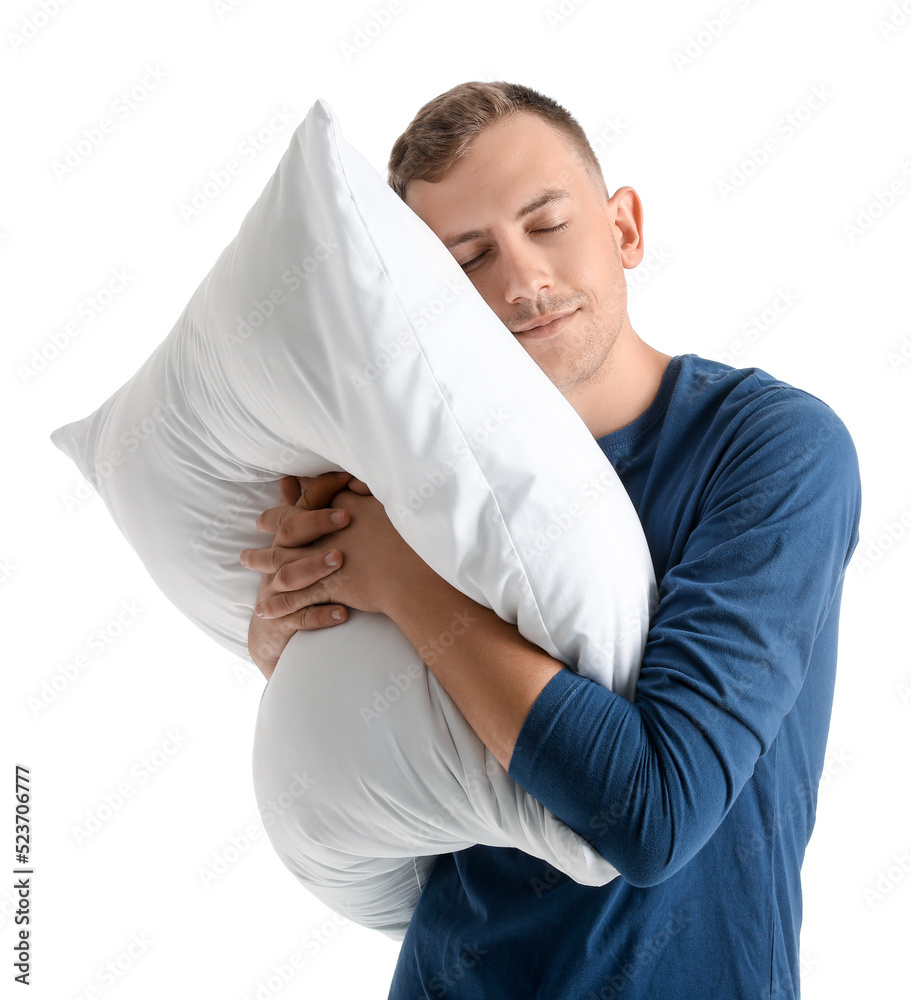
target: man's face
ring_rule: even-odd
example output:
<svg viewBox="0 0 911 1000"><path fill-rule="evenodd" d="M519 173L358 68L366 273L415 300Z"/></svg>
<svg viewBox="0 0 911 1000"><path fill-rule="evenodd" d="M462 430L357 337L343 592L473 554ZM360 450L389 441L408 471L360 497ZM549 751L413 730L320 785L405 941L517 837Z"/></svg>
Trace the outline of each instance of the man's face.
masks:
<svg viewBox="0 0 911 1000"><path fill-rule="evenodd" d="M522 114L484 129L475 139L469 152L456 162L440 182L413 181L408 184L405 201L448 247L487 303L559 389L568 397L599 380L610 367L610 352L622 330L628 325L623 267L634 267L641 259L641 205L633 188L622 188L609 199L595 184L574 147L558 132L536 115Z"/></svg>

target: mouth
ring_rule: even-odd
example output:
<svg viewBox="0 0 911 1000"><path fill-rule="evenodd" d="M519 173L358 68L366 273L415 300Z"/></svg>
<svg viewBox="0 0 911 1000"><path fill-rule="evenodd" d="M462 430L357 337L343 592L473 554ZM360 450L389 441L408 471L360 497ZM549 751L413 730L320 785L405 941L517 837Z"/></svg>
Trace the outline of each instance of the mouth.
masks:
<svg viewBox="0 0 911 1000"><path fill-rule="evenodd" d="M578 309L567 312L541 317L531 326L513 332L516 337L524 339L547 339L557 335L568 325Z"/></svg>

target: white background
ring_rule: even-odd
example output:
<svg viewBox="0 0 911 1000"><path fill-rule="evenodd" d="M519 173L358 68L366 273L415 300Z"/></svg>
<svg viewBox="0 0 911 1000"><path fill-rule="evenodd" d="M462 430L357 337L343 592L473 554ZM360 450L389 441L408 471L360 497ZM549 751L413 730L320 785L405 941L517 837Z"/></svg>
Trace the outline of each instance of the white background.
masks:
<svg viewBox="0 0 911 1000"><path fill-rule="evenodd" d="M32 768L34 847L33 997L198 997L385 998L399 946L378 934L337 920L295 883L266 842L253 797L250 762L253 724L264 680L206 638L165 601L70 462L48 440L53 428L88 414L131 375L168 331L277 165L295 126L319 96L336 109L346 136L384 174L389 148L421 104L460 81L504 79L531 85L565 104L580 120L599 152L610 191L630 183L644 200L647 259L629 278L631 323L642 338L666 354L694 353L769 372L828 401L849 427L860 457L864 493L861 540L844 587L838 683L816 826L804 863L803 986L804 1000L905 996L911 903L911 811L907 795L911 737L911 658L906 647L911 521L908 456L911 325L908 313L911 201L911 14L888 2L614 3L336 2L161 0L154 4L107 0L15 1L3 6L0 247L3 288L3 428L6 475L0 555L5 638L0 848L0 978L12 984L14 764ZM243 169L192 215L181 209L233 158ZM94 834L77 831L125 781L131 793ZM297 951L307 962L279 992L260 989ZM97 146L78 145L105 117L115 125ZM105 288L118 289L99 313L87 304ZM202 873L227 860L225 873L205 885ZM65 669L82 653L84 667L65 683ZM276 108L294 118L270 134ZM56 678L56 699L38 702ZM130 279L108 288L119 269Z"/></svg>

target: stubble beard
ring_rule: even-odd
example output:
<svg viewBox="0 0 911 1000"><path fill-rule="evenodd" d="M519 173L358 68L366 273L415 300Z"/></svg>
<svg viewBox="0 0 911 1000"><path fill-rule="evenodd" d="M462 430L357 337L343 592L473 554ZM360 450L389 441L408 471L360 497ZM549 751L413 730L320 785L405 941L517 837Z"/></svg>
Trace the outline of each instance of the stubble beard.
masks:
<svg viewBox="0 0 911 1000"><path fill-rule="evenodd" d="M618 319L616 329L609 329L607 316L597 316L591 319L577 318L576 323L580 326L568 341L565 336L549 348L543 343L540 352L529 352L551 381L564 396L575 394L587 387L603 381L612 369L611 355L623 325L623 316Z"/></svg>

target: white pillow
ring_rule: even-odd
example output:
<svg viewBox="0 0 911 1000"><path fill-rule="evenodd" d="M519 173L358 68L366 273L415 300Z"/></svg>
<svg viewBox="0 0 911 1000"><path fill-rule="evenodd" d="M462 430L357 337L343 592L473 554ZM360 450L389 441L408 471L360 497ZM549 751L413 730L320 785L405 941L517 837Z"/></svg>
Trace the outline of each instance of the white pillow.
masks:
<svg viewBox="0 0 911 1000"><path fill-rule="evenodd" d="M78 464L167 598L217 642L247 660L246 635L260 577L239 565L239 551L265 543L253 525L260 511L279 504L278 477L344 469L367 483L405 540L440 576L517 627L525 637L579 672L631 699L656 591L647 545L628 495L582 420L481 298L441 242L341 136L330 108L319 100L296 131L272 178L170 332L137 373L91 416L53 431L52 441ZM394 623L384 616L352 611L344 625L293 636L263 694L254 745L254 781L264 823L284 863L321 899L367 925L401 937L433 855L479 843L519 847L587 884L603 884L617 872L584 840L515 784L478 739Z"/></svg>

